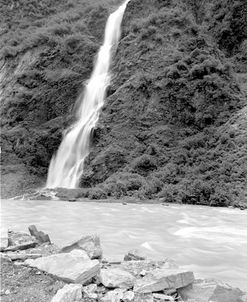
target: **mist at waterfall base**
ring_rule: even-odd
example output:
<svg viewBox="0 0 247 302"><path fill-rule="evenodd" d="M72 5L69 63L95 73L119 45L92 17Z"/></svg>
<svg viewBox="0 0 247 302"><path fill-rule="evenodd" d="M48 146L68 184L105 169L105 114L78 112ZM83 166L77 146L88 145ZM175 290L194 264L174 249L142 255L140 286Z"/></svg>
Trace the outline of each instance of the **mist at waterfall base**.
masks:
<svg viewBox="0 0 247 302"><path fill-rule="evenodd" d="M85 159L89 152L90 135L98 120L101 109L104 103L105 93L106 89L110 82L110 73L109 71L111 60L112 51L119 41L121 30L121 23L126 6L129 0L127 0L113 13L109 17L106 24L104 42L99 51L97 57L92 75L87 84L83 93L79 98L80 106L76 117L77 121L70 128L66 130L63 140L57 152L53 157L50 163L46 187L49 188L63 187L68 188L74 188L78 187L80 178L83 172L83 167Z"/></svg>

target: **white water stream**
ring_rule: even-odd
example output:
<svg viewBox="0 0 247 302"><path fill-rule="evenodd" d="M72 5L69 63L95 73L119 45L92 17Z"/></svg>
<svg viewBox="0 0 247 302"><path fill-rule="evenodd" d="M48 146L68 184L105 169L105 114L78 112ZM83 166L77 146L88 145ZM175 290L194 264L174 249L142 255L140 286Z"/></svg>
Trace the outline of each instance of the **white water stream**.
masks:
<svg viewBox="0 0 247 302"><path fill-rule="evenodd" d="M194 271L196 277L220 279L247 292L247 211L243 211L224 208L214 208L199 206L187 206L171 205L167 207L160 205L147 205L127 204L129 205L90 202L86 203L73 203L57 201L33 201L3 200L1 212L1 236L5 236L8 228L25 232L30 224L35 224L40 229L48 233L54 243L62 246L85 235L97 232L100 236L105 258L122 259L123 255L129 250L136 248L146 249L153 258L173 258L181 267Z"/></svg>
<svg viewBox="0 0 247 302"><path fill-rule="evenodd" d="M46 187L49 188L63 187L70 188L74 188L78 187L80 178L83 172L84 161L89 152L90 135L98 120L100 111L104 103L105 91L110 82L110 74L109 70L111 61L112 52L117 45L120 35L121 24L126 6L129 1L128 0L113 13L109 17L106 25L104 42L98 53L93 73L86 86L84 93L79 97L80 107L77 113L77 122L67 130L60 146L57 152L52 158L49 169Z"/></svg>

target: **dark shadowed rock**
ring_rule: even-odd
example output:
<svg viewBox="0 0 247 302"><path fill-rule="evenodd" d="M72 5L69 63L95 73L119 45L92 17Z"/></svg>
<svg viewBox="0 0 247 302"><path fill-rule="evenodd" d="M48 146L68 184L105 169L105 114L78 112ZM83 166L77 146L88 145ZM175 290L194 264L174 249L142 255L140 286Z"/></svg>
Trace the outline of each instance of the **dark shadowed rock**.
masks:
<svg viewBox="0 0 247 302"><path fill-rule="evenodd" d="M51 243L49 236L50 235L43 233L45 232L39 231L38 231L35 225L30 225L28 228L31 235L31 236L35 237L38 242L43 243Z"/></svg>
<svg viewBox="0 0 247 302"><path fill-rule="evenodd" d="M127 253L124 257L124 261L139 260L143 260L147 259L147 255L142 251L135 249L136 250L132 250Z"/></svg>
<svg viewBox="0 0 247 302"><path fill-rule="evenodd" d="M67 253L75 249L80 249L86 251L88 255L91 259L101 259L103 254L102 249L100 243L100 239L98 235L88 235L90 236L85 236L81 238L81 239L70 244L62 248L61 251L63 253Z"/></svg>

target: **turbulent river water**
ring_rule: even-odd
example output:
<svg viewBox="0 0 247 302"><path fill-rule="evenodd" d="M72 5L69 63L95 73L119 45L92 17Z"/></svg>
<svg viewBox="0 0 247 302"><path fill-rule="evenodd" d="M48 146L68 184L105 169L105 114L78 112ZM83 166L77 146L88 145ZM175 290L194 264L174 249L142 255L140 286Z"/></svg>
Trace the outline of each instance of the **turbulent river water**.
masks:
<svg viewBox="0 0 247 302"><path fill-rule="evenodd" d="M49 234L53 242L62 246L82 236L96 232L100 235L105 257L109 259L122 259L124 253L133 248L144 248L154 258L173 258L180 266L194 271L197 278L198 277L219 279L247 291L247 211L243 211L224 208L213 208L197 206L186 206L172 205L168 206L131 204L125 205L114 203L72 203L57 201L32 201L2 200L1 205L1 237L5 236L8 228L21 231L27 231L28 225L33 224Z"/></svg>

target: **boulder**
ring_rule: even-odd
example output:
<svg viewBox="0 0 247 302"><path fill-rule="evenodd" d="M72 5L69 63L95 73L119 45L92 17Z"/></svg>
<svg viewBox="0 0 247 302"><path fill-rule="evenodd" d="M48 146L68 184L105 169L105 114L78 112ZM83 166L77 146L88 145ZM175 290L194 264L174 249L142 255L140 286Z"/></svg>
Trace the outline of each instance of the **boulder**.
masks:
<svg viewBox="0 0 247 302"><path fill-rule="evenodd" d="M195 300L198 302L208 302L212 301L217 302L243 302L244 293L240 290L236 288L233 288L230 286L221 282L213 280L195 280L192 285L182 288L178 289L178 292L184 301Z"/></svg>
<svg viewBox="0 0 247 302"><path fill-rule="evenodd" d="M126 271L122 270L118 268L111 268L107 269L102 269L100 274L100 278L101 282L105 287L110 288L121 288L128 289L133 287L134 286L135 278L133 275Z"/></svg>
<svg viewBox="0 0 247 302"><path fill-rule="evenodd" d="M35 238L26 233L19 232L15 232L11 230L8 230L8 244L7 248L4 249L4 251L12 251L23 250L35 247L38 243Z"/></svg>
<svg viewBox="0 0 247 302"><path fill-rule="evenodd" d="M122 289L116 289L111 291L110 291L105 294L105 296L100 300L103 302L119 302L123 300L124 294L124 290Z"/></svg>
<svg viewBox="0 0 247 302"><path fill-rule="evenodd" d="M129 261L134 260L138 261L139 260L146 260L147 258L147 257L144 252L136 249L134 250L132 250L127 253L124 257L124 261Z"/></svg>
<svg viewBox="0 0 247 302"><path fill-rule="evenodd" d="M43 243L51 243L49 236L50 235L43 233L45 232L39 231L38 231L35 225L30 225L28 228L31 235L31 236L35 237L38 242L42 244Z"/></svg>
<svg viewBox="0 0 247 302"><path fill-rule="evenodd" d="M88 235L90 236L85 236L81 238L81 239L70 244L62 248L61 251L63 253L67 253L75 249L80 249L86 251L88 255L91 259L101 259L103 254L102 249L100 243L100 239L98 235Z"/></svg>
<svg viewBox="0 0 247 302"><path fill-rule="evenodd" d="M190 284L194 281L194 276L193 272L180 270L181 269L166 269L162 268L164 269L156 269L152 271L151 271L141 279L137 279L134 287L134 291L140 293L148 293L161 291L165 289L174 288L179 288L184 287Z"/></svg>
<svg viewBox="0 0 247 302"><path fill-rule="evenodd" d="M80 284L67 284L61 289L59 289L55 296L52 298L51 302L71 302L78 301L82 299L82 285Z"/></svg>
<svg viewBox="0 0 247 302"><path fill-rule="evenodd" d="M96 276L100 271L100 263L96 260L90 260L88 256L85 251L79 250L75 250L68 253L62 253L40 258L33 260L29 259L25 261L25 264L35 267L39 269L55 276L63 281L68 282L84 284L89 280Z"/></svg>

